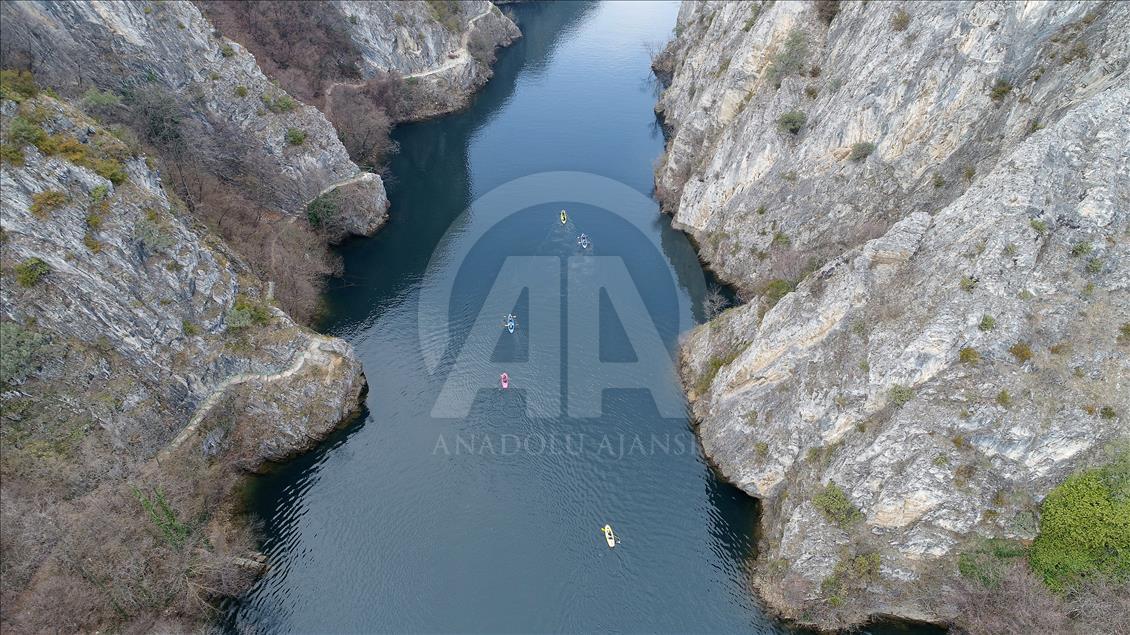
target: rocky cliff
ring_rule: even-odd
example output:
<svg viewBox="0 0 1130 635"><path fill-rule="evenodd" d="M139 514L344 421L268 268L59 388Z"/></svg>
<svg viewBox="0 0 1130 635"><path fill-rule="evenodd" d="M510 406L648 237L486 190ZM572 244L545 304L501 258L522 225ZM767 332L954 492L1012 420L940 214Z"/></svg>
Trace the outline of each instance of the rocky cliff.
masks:
<svg viewBox="0 0 1130 635"><path fill-rule="evenodd" d="M492 76L491 65L494 47L507 45L520 36L517 26L488 0L457 2L416 2L337 0L334 4L349 19L351 39L361 55L363 76L369 77L379 72L397 72L411 84L413 91L420 94L410 118L422 118L457 110L466 104L471 94L483 85Z"/></svg>
<svg viewBox="0 0 1130 635"><path fill-rule="evenodd" d="M183 148L174 148L206 166L208 171L239 182L245 195L274 214L305 220L307 204L321 193L342 183L345 202L332 229L334 241L348 234L371 235L386 219L387 202L380 176L365 174L350 160L333 127L317 109L300 103L266 78L253 57L240 44L220 35L193 4L186 2L12 2L3 5L5 45L19 52L20 63L31 68L40 80L65 95L78 95L92 87L121 94L160 90L176 104L176 117L183 120ZM153 142L163 146L180 140L166 138L159 129ZM144 126L151 129L160 122L146 120Z"/></svg>
<svg viewBox="0 0 1130 635"><path fill-rule="evenodd" d="M1045 3L687 2L681 8L674 38L654 62L668 85L657 107L670 133L667 151L656 171L657 193L676 224L697 239L704 261L748 301L693 331L682 345L682 369L705 451L728 479L763 502L761 559L754 583L770 604L788 617L825 626L848 624L878 613L947 622L956 612L946 593L958 577L958 557L984 537L1029 540L1036 534L1039 502L1064 477L1098 459L1105 445L1128 436L1130 345L1130 186L1129 6L1119 3Z"/></svg>
<svg viewBox="0 0 1130 635"><path fill-rule="evenodd" d="M202 603L211 591L235 592L233 563L245 557L251 543L245 540L209 541L232 533L233 520L223 515L239 482L234 473L307 450L355 410L364 382L359 362L348 343L300 328L272 304L270 291L231 250L194 220L183 203L169 193L149 161L73 106L35 91L29 75L7 74L2 105L5 156L0 175L3 369L2 453L4 537L4 622L7 630L91 630L114 620L193 619L201 608L181 595L196 583L195 601ZM150 525L130 490L144 501L161 501ZM153 559L185 567L158 574ZM157 595L152 586L174 585Z"/></svg>

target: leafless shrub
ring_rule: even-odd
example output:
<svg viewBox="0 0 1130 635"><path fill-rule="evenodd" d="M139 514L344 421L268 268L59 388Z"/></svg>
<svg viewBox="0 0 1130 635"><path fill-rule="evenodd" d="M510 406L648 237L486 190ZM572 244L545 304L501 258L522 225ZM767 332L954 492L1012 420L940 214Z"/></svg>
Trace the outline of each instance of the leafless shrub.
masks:
<svg viewBox="0 0 1130 635"><path fill-rule="evenodd" d="M487 32L481 29L476 29L471 34L468 40L468 49L473 58L480 63L488 66L493 64L496 58L495 51L495 42Z"/></svg>
<svg viewBox="0 0 1130 635"><path fill-rule="evenodd" d="M729 303L718 286L711 285L706 294L703 301L703 309L706 320L711 320L723 311L727 307Z"/></svg>
<svg viewBox="0 0 1130 635"><path fill-rule="evenodd" d="M352 42L346 17L331 4L277 0L246 2L224 0L200 3L200 7L218 29L250 50L267 75L277 80L283 88L300 100L319 105L330 83L341 80L359 81L361 57Z"/></svg>
<svg viewBox="0 0 1130 635"><path fill-rule="evenodd" d="M956 626L967 635L1028 635L1032 633L1061 633L1069 631L1066 608L1060 598L1051 592L1030 570L1025 562L1016 562L1009 566L995 584L987 584L981 581L962 578L954 592L954 602L959 615Z"/></svg>
<svg viewBox="0 0 1130 635"><path fill-rule="evenodd" d="M1100 576L1096 576L1085 580L1068 595L1067 605L1070 613L1079 631L1083 633L1123 633L1130 632L1130 582L1113 580Z"/></svg>
<svg viewBox="0 0 1130 635"><path fill-rule="evenodd" d="M332 103L327 103L327 109L343 143L353 160L373 171L378 170L396 149L396 144L388 137L393 122L390 113L400 112L403 108L404 93L401 88L403 82L399 75L391 72L375 76L358 86L338 85L332 95Z"/></svg>

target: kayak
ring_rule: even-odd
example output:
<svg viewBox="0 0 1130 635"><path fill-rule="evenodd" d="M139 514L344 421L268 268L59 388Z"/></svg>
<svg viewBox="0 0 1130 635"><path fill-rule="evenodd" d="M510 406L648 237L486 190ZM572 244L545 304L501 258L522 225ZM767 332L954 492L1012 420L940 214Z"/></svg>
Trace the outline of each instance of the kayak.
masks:
<svg viewBox="0 0 1130 635"><path fill-rule="evenodd" d="M610 525L606 524L602 529L605 538L609 548L614 548L616 543L616 538Z"/></svg>
<svg viewBox="0 0 1130 635"><path fill-rule="evenodd" d="M504 328L511 334L515 333L516 325L516 316L512 314L508 314L505 318Z"/></svg>
<svg viewBox="0 0 1130 635"><path fill-rule="evenodd" d="M568 218L567 214L565 210L561 210L560 215L560 221L563 225L567 223L568 222Z"/></svg>
<svg viewBox="0 0 1130 635"><path fill-rule="evenodd" d="M500 377L500 384L503 389L507 389L509 385L509 379L508 374L504 372Z"/></svg>
<svg viewBox="0 0 1130 635"><path fill-rule="evenodd" d="M583 248L581 249L586 249L588 248L590 243L589 242L587 238L588 237L581 237L578 242L578 244Z"/></svg>
<svg viewBox="0 0 1130 635"><path fill-rule="evenodd" d="M515 324L514 320L510 319L512 320L508 320L506 324L506 328L511 335L515 332Z"/></svg>

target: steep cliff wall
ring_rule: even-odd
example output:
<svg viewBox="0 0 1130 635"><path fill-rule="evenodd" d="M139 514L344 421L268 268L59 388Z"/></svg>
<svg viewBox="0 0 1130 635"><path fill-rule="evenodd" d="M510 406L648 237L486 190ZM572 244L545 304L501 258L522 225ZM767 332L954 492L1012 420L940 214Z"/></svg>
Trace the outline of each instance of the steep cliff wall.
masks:
<svg viewBox="0 0 1130 635"><path fill-rule="evenodd" d="M415 96L409 118L423 118L456 110L464 106L472 93L483 85L492 76L491 65L494 47L507 45L520 36L517 26L488 0L415 2L338 0L334 3L349 19L352 40L362 56L363 75L368 78L379 72L396 72L408 81Z"/></svg>
<svg viewBox="0 0 1130 635"><path fill-rule="evenodd" d="M727 478L764 502L762 556L755 583L771 604L790 617L827 626L858 621L873 613L946 621L956 613L947 591L958 578L957 558L982 538L1032 539L1037 529L1038 503L1066 475L1100 458L1104 445L1127 437L1129 342L1130 150L1129 8L1121 3L769 3L687 2L681 8L675 38L656 59L656 70L670 82L657 107L670 131L668 150L656 172L657 191L676 224L695 236L705 261L749 301L693 331L682 345L683 372L705 450Z"/></svg>
<svg viewBox="0 0 1130 635"><path fill-rule="evenodd" d="M367 195L347 197L357 205L342 210L334 238L349 234L371 234L384 222L387 202L379 175L357 178L361 171L351 162L333 127L317 109L297 102L266 78L254 59L241 45L218 35L195 6L187 2L92 2L7 2L3 8L7 46L18 49L41 82L65 94L80 94L92 86L124 94L160 87L178 103L179 115L191 123L182 151L205 163L211 172L231 178L246 176L256 184L249 191L253 200L275 213L304 218L306 205L321 192L341 181ZM301 134L302 142L287 134L292 129ZM244 169L250 174L232 173Z"/></svg>
<svg viewBox="0 0 1130 635"><path fill-rule="evenodd" d="M193 220L183 203L168 194L158 173L110 132L72 106L31 89L15 92L6 81L2 112L5 149L0 181L2 343L4 351L0 440L2 444L5 629L33 632L45 629L93 630L118 621L154 626L153 620L198 620L211 597L240 591L242 562L252 544L227 511L239 482L236 473L307 449L355 410L364 382L359 363L348 343L303 329L273 305L267 288L232 251Z"/></svg>

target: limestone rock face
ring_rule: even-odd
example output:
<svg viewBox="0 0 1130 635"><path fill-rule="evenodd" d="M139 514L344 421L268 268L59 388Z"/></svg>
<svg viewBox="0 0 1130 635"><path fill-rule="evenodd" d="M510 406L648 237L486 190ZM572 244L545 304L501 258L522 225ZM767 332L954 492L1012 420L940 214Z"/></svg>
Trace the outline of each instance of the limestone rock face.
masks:
<svg viewBox="0 0 1130 635"><path fill-rule="evenodd" d="M423 118L456 110L464 106L473 93L490 79L492 72L489 62L472 52L507 45L521 36L518 27L488 0L430 3L421 1L401 2L397 1L337 0L335 5L349 20L352 40L361 54L364 66L363 73L367 77L381 71L395 71L412 83L416 90L430 97L413 116Z"/></svg>
<svg viewBox="0 0 1130 635"><path fill-rule="evenodd" d="M67 386L65 403L75 418L90 413L94 426L83 443L121 448L135 459L150 458L179 436L199 442L191 433L212 427L219 403L243 421L224 443L239 439L242 463L249 468L298 453L323 437L355 409L364 383L359 360L346 342L302 329L271 304L267 289L223 243L194 223L182 205L169 200L159 175L149 168L144 157L125 158L126 179L117 185L62 155L46 156L30 144L23 148L22 166L5 161L0 173L3 238L2 319L40 336L47 343L10 390L39 396L49 403L56 387ZM109 153L126 151L104 128L63 102L42 95L19 105L9 100L2 105L5 131L18 112L37 111L46 133L77 139L83 146L104 148ZM73 376L70 366L45 354L51 348L88 354L92 376ZM33 281L17 277L22 265L37 259L45 265L44 273ZM104 380L111 382L91 399L86 391ZM45 205L45 193L54 194L54 203Z"/></svg>
<svg viewBox="0 0 1130 635"><path fill-rule="evenodd" d="M705 450L727 479L764 502L762 549L755 584L772 605L789 617L834 627L880 613L940 621L953 615L941 592L957 575L956 556L979 537L1033 538L1039 503L1052 486L1099 457L1105 445L1130 434L1130 342L1119 332L1130 320L1130 80L1128 76L1130 7L1119 3L846 3L828 25L809 3L683 3L674 39L656 61L657 71L671 82L657 106L672 134L657 173L657 190L676 222L698 240L705 261L750 300L691 332L682 345L682 369ZM827 602L847 561L879 554L875 577L855 582L845 604ZM839 490L856 513L837 523L823 495ZM795 135L777 124L789 110L806 114Z"/></svg>
<svg viewBox="0 0 1130 635"><path fill-rule="evenodd" d="M321 192L339 183L364 184L348 197L354 207L340 211L341 234L370 234L383 222L388 203L379 175L356 181L361 170L350 160L333 127L316 108L296 102L264 76L253 56L237 43L219 35L196 7L188 2L136 3L95 1L89 2L27 2L3 4L4 35L19 50L29 51L34 59L28 60L43 83L79 94L91 86L127 93L158 88L173 97L194 135L185 142L216 173L248 182L247 196L277 213L304 219L306 205ZM290 129L305 133L300 145L287 140Z"/></svg>

